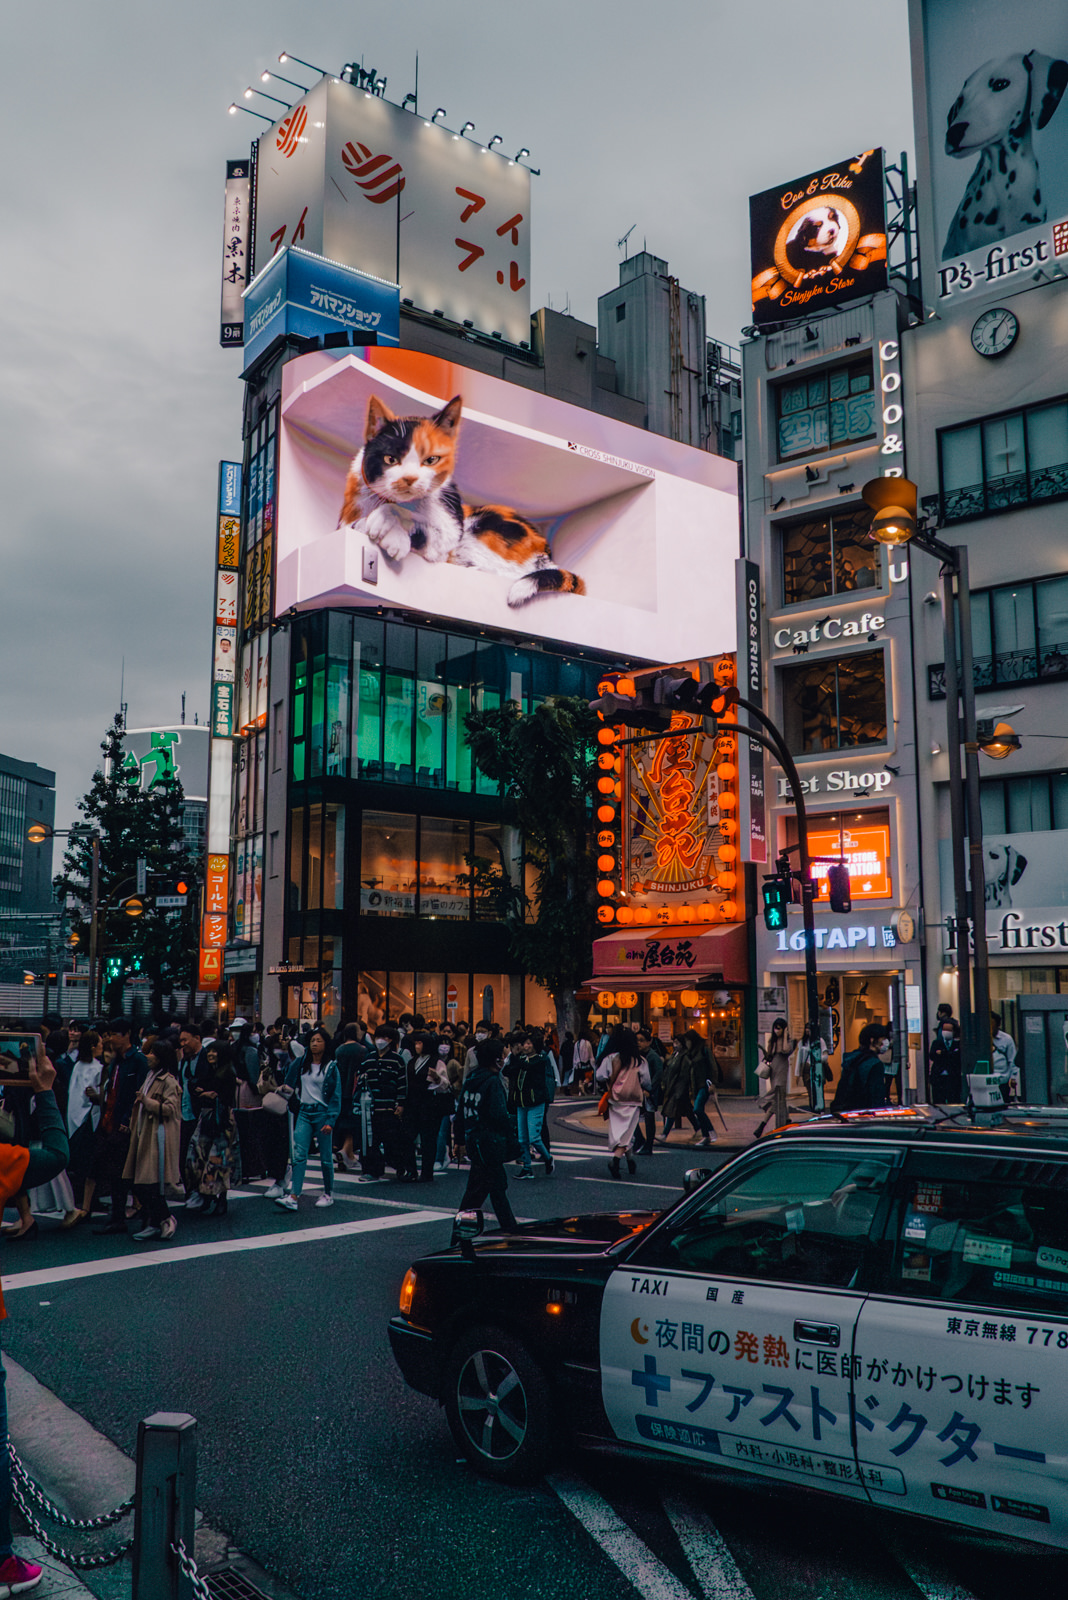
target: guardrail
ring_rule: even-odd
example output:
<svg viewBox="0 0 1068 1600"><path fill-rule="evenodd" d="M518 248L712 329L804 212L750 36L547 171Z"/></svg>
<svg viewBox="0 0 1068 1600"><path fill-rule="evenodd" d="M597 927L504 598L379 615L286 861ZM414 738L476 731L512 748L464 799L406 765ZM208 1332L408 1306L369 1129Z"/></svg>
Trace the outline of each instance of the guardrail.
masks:
<svg viewBox="0 0 1068 1600"><path fill-rule="evenodd" d="M73 1569L88 1570L112 1565L133 1552L132 1600L213 1600L208 1584L197 1569L194 1557L196 1470L196 1419L182 1413L156 1413L139 1422L134 1495L106 1513L90 1518L73 1518L54 1503L31 1476L13 1446L9 1444L14 1502L35 1536L48 1551ZM90 1533L116 1525L133 1513L133 1534L110 1549L82 1552L71 1551L45 1530L42 1519L75 1533Z"/></svg>

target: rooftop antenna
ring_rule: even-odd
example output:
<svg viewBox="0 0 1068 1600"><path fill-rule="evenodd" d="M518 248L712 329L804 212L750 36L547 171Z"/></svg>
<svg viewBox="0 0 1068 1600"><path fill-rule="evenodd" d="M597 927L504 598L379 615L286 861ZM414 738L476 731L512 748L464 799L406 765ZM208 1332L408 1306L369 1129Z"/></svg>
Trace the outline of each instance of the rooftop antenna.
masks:
<svg viewBox="0 0 1068 1600"><path fill-rule="evenodd" d="M120 678L120 721L122 727L125 731L126 721L127 704L124 698L124 655L121 659Z"/></svg>
<svg viewBox="0 0 1068 1600"><path fill-rule="evenodd" d="M186 692L183 691L181 697L181 725L184 726L186 719Z"/></svg>
<svg viewBox="0 0 1068 1600"><path fill-rule="evenodd" d="M622 250L624 260L628 259L627 240L636 227L634 223L617 242L617 248Z"/></svg>

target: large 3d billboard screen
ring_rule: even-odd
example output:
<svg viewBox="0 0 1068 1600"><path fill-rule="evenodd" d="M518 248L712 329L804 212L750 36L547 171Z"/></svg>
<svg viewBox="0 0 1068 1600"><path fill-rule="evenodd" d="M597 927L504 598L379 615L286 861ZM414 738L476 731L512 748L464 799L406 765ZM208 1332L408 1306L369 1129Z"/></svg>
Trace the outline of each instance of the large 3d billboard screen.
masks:
<svg viewBox="0 0 1068 1600"><path fill-rule="evenodd" d="M330 605L390 606L656 662L735 649L733 569L738 539L735 463L434 357L408 351L370 347L364 356L310 353L283 368L275 611Z"/></svg>
<svg viewBox="0 0 1068 1600"><path fill-rule="evenodd" d="M750 198L750 211L753 316L756 324L787 322L886 288L887 282L887 248L882 150L866 151Z"/></svg>
<svg viewBox="0 0 1068 1600"><path fill-rule="evenodd" d="M925 292L941 301L978 300L1027 285L1036 270L1052 269L1068 255L1068 104L1061 104L1068 81L1068 11L1063 0L1030 0L1026 8L1007 6L997 0L914 0L912 15L921 21L913 40L918 92L918 146L926 123L928 183L926 224L935 254L934 273L925 261Z"/></svg>
<svg viewBox="0 0 1068 1600"><path fill-rule="evenodd" d="M401 283L401 295L418 307L519 343L530 340L530 172L521 163L349 84L325 77L258 141L255 274L283 247L293 245L380 278Z"/></svg>

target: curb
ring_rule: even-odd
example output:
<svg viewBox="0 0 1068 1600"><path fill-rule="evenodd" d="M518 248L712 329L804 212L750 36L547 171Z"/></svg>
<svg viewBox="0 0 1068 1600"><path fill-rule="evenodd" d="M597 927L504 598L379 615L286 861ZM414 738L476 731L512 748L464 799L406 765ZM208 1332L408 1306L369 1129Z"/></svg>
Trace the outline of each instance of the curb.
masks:
<svg viewBox="0 0 1068 1600"><path fill-rule="evenodd" d="M70 1515L85 1518L99 1515L133 1494L136 1472L134 1461L18 1363L6 1356L10 1438L26 1468L53 1501ZM106 1600L129 1593L131 1565L129 1555L109 1569L96 1569L77 1576L41 1551L33 1539L19 1539L20 1551L46 1567L50 1585L47 1592L58 1600ZM199 1510L194 1555L205 1576L221 1568L241 1574L271 1600L298 1600L297 1596L249 1557L231 1545L226 1534L202 1521Z"/></svg>

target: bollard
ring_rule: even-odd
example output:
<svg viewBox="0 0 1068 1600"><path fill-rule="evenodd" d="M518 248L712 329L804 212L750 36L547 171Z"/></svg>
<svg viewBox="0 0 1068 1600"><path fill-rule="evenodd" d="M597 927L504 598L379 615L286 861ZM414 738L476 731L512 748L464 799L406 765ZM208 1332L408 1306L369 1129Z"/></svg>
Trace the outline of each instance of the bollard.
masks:
<svg viewBox="0 0 1068 1600"><path fill-rule="evenodd" d="M184 1413L156 1413L140 1421L137 1441L132 1600L191 1600L195 1592L189 1579L183 1576L171 1545L182 1541L191 1560L194 1554L196 1470L196 1418Z"/></svg>

